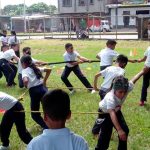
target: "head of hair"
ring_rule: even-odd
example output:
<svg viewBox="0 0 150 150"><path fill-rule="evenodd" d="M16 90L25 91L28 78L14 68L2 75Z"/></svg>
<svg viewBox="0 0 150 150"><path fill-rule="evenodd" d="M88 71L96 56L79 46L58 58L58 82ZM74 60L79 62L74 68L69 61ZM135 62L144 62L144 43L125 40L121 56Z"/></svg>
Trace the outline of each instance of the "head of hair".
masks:
<svg viewBox="0 0 150 150"><path fill-rule="evenodd" d="M29 47L24 47L22 51L24 52L22 53L27 53L25 54L31 55L31 48Z"/></svg>
<svg viewBox="0 0 150 150"><path fill-rule="evenodd" d="M74 46L70 43L66 43L68 44L65 44L65 49L69 49L67 48Z"/></svg>
<svg viewBox="0 0 150 150"><path fill-rule="evenodd" d="M66 120L71 111L70 110L70 99L68 94L64 91L60 89L53 89L55 90L51 90L46 93L42 99L42 105L44 113L44 114L48 115L49 118L54 121L65 120Z"/></svg>
<svg viewBox="0 0 150 150"><path fill-rule="evenodd" d="M3 49L7 47L8 49L9 47L10 46L6 44L1 46L1 51L3 51Z"/></svg>
<svg viewBox="0 0 150 150"><path fill-rule="evenodd" d="M112 89L114 89L114 91L119 90L123 90L127 91L129 86L128 79L123 76L119 76L115 78L114 79L112 85Z"/></svg>
<svg viewBox="0 0 150 150"><path fill-rule="evenodd" d="M22 56L20 60L23 65L23 62L26 66L31 68L31 70L32 68L38 80L39 79L43 77L41 72L36 66L33 62L32 64L32 57L31 59L30 55L24 55L26 56Z"/></svg>
<svg viewBox="0 0 150 150"><path fill-rule="evenodd" d="M7 30L2 30L2 33L7 33Z"/></svg>
<svg viewBox="0 0 150 150"><path fill-rule="evenodd" d="M122 54L121 54L117 56L116 62L125 63L127 64L128 62L128 57Z"/></svg>
<svg viewBox="0 0 150 150"><path fill-rule="evenodd" d="M116 45L117 43L115 40L111 39L109 39L106 43L106 45Z"/></svg>
<svg viewBox="0 0 150 150"><path fill-rule="evenodd" d="M18 45L15 43L13 43L9 46L12 48Z"/></svg>

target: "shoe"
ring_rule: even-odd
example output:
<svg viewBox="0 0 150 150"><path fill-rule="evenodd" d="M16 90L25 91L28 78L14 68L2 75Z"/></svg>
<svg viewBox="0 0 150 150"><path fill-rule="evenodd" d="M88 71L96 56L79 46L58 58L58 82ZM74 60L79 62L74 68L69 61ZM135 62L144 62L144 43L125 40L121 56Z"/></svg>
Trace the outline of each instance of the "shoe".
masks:
<svg viewBox="0 0 150 150"><path fill-rule="evenodd" d="M93 90L92 89L91 94L93 94L97 91Z"/></svg>
<svg viewBox="0 0 150 150"><path fill-rule="evenodd" d="M10 147L8 146L0 146L0 150L9 150Z"/></svg>
<svg viewBox="0 0 150 150"><path fill-rule="evenodd" d="M70 91L69 95L73 95L76 91L74 89Z"/></svg>
<svg viewBox="0 0 150 150"><path fill-rule="evenodd" d="M145 105L144 101L140 101L139 106L144 106Z"/></svg>

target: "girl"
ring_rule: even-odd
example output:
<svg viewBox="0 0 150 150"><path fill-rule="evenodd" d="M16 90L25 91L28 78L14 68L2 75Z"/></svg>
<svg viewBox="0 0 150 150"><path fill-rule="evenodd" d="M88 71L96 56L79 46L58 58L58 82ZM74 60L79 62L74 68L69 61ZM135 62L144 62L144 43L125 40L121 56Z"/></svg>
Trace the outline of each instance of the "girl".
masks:
<svg viewBox="0 0 150 150"><path fill-rule="evenodd" d="M117 130L118 134L119 140L118 150L127 150L127 138L129 131L128 127L121 111L121 107L127 96L129 92L133 89L133 85L143 74L144 70L143 70L137 74L132 80L128 82L128 79L127 79L122 76L116 77L113 82L111 91L107 93L103 100L99 103L99 112L101 112L101 114L99 114L99 122L101 122L101 127L98 142L96 147L95 150L106 150L108 149L111 136L113 127Z"/></svg>
<svg viewBox="0 0 150 150"><path fill-rule="evenodd" d="M1 39L2 45L7 45L8 43L7 31L5 30L2 31L4 32L0 35L2 35Z"/></svg>
<svg viewBox="0 0 150 150"><path fill-rule="evenodd" d="M2 146L0 146L0 150L5 150L9 149L9 137L13 124L15 123L19 136L24 143L27 144L32 140L32 138L29 132L27 131L25 123L25 113L23 112L19 113L14 111L23 111L24 109L22 105L18 100L13 97L5 93L1 92L0 93L0 109L6 110L6 112L5 112L1 122L0 129L1 136Z"/></svg>
<svg viewBox="0 0 150 150"><path fill-rule="evenodd" d="M23 68L22 73L22 77L25 88L26 86L29 90L29 92L31 101L30 108L31 106L31 111L39 111L40 107L40 105L41 99L46 92L47 92L46 83L47 80L51 72L51 69L40 69L36 67L32 60L31 56L27 55L23 56L22 55L21 62ZM47 127L45 123L42 118L40 113L31 113L31 115L34 121L38 123L42 128L46 129ZM42 76L41 70L42 72L46 72L46 74L43 80L41 80Z"/></svg>
<svg viewBox="0 0 150 150"><path fill-rule="evenodd" d="M18 39L15 31L11 31L11 36L9 38L8 43L12 49L12 45L15 44L17 45L17 51L15 51L16 54L19 58L20 56L20 44L19 39Z"/></svg>

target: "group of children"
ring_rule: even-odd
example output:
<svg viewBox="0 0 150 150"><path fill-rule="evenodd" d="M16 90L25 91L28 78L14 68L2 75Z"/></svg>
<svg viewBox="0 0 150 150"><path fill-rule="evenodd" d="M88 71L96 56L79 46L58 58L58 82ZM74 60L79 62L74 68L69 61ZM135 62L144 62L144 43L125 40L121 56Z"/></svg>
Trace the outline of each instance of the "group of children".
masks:
<svg viewBox="0 0 150 150"><path fill-rule="evenodd" d="M25 127L25 113L17 113L16 111L24 110L22 105L16 99L5 93L1 92L0 95L0 108L7 110L3 117L0 129L1 133L2 147L1 145L0 150L7 150L9 147L9 136L13 123L15 123L20 138L27 144L30 142L27 149L30 150L46 150L50 149L54 150L58 149L71 150L88 150L87 142L81 137L76 135L69 130L65 125L66 120L70 118L71 114L69 97L67 93L59 89L49 91L46 87L46 82L51 72L51 69L41 68L36 66L46 63L33 59L31 56L31 51L29 47L23 48L23 56L20 58L15 55L15 48L11 49L6 44L2 46L2 51L0 54L0 66L1 76L4 75L6 79L7 86L11 86L15 85L14 79L17 72L14 64L10 60L15 59L18 63L18 79L20 88L25 87L29 89L31 113L32 119L44 129L43 134L35 138L31 141L32 137ZM80 70L79 63L90 62L90 60L81 56L78 52L74 51L73 45L70 42L65 45L66 52L64 54L64 60L72 62L67 63L63 72L61 78L70 91L70 94L74 94L75 90L68 79L69 74L73 71L79 79L89 91L95 90L98 91L101 99L98 110L99 114L95 122L92 132L94 134L99 134L98 142L94 150L104 150L108 149L113 126L117 130L119 139L118 150L127 150L127 138L129 130L121 111L121 107L128 94L133 89L133 85L144 73L142 93L143 94L140 105L144 105L144 101L146 100L146 95L145 93L149 85L145 86L144 82L149 81L149 77L150 47L146 52L144 58L140 60L129 60L125 55L120 55L114 50L117 43L113 40L108 40L106 44L107 48L101 51L96 57L101 60L100 67L100 72L95 75L94 84L94 88ZM140 72L130 81L124 77L125 71L124 69L129 61L132 62L141 62L146 60L147 67ZM41 100L44 113L44 120L41 116L40 112L34 114L33 111L39 111ZM103 76L104 80L99 90L97 86L98 77ZM113 60L116 57L116 62L115 66L112 66ZM46 72L44 79L43 77L42 72ZM17 122L22 121L21 125Z"/></svg>

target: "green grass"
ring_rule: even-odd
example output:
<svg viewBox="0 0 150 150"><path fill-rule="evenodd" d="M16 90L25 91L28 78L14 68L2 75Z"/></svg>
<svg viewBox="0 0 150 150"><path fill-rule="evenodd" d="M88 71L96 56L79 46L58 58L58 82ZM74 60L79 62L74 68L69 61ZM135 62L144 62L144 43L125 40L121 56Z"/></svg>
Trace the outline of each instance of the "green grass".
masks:
<svg viewBox="0 0 150 150"><path fill-rule="evenodd" d="M136 84L134 89L132 93L130 93L123 106L123 110L122 111L125 117L127 123L129 127L130 131L128 143L128 150L149 150L150 148L150 94L148 94L148 101L146 107L139 107L138 104L140 98L142 79L140 79ZM26 40L22 42L21 49L25 46L30 46L32 49L32 56L37 59L49 62L64 61L62 56L64 52L64 47L65 43L69 42L73 43L75 49L82 55L93 60L100 49L104 48L106 41L85 41L71 40L73 41L65 40ZM91 133L91 129L97 115L89 114L84 115L80 114L72 114L72 119L67 122L67 126L71 128L75 132L83 136L87 140L89 144L90 150L94 150L94 148L97 142L97 139L94 139ZM98 93L92 95L83 89L79 90L78 88L76 95L71 96L71 106L72 112L96 112L98 107L99 99ZM130 51L136 49L138 56L130 57L131 59L142 58L145 50L149 45L149 42L139 41L124 41L122 40L117 43L116 50L120 53L122 53L129 56ZM60 65L55 65L55 66L48 81L48 87L65 87L60 78L60 75L62 71L64 64ZM94 63L90 64L80 64L82 70L87 77L89 81L93 84L94 75L99 71L99 63ZM5 78L0 79L0 91L3 91L17 98L26 90L24 89L20 89L16 86L15 88L6 88ZM21 150L23 143L19 138L14 125L10 137L11 150ZM126 68L126 76L130 79L143 68L144 63L138 64L133 64L129 63ZM39 134L38 128L36 127L36 123L30 118L30 113L26 113L26 122L27 128L33 129L31 133L34 137ZM70 80L75 87L83 87L82 83L78 80L76 76L72 73L69 77ZM113 138L111 141L109 150L113 150L117 149L117 142L118 144L117 134L115 133ZM30 101L28 93L24 96L24 100L22 103L26 110L30 110L29 103L30 105ZM103 79L99 80L99 84L101 84L102 80ZM68 91L67 89L64 90ZM88 69L91 68L91 70ZM17 77L16 80L17 83Z"/></svg>

